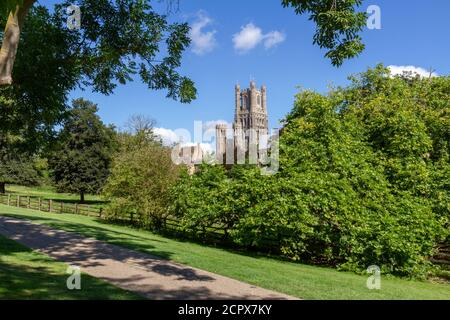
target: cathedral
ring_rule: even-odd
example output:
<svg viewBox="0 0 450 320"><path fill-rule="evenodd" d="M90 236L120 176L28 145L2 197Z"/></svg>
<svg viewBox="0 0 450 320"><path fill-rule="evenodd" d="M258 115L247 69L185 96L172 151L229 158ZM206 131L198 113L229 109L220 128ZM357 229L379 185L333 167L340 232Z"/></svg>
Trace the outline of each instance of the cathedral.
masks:
<svg viewBox="0 0 450 320"><path fill-rule="evenodd" d="M232 128L228 128L226 124L220 124L216 126L216 159L219 163L228 165L248 163L253 164L258 164L263 161L267 150L268 125L267 102L267 90L265 86L258 89L254 81L250 81L250 87L242 90L238 84L235 88L235 112L234 121Z"/></svg>
<svg viewBox="0 0 450 320"><path fill-rule="evenodd" d="M235 112L234 121L231 128L224 124L220 124L216 125L216 146L215 159L216 163L229 167L235 164L244 164L267 165L270 140L268 137L268 122L266 90L265 85L258 89L254 81L250 81L250 87L242 90L238 84L235 88ZM202 149L200 144L189 146L183 146L180 142L172 149L172 160L177 164L183 163L187 165L190 173L193 174L197 166L205 160L205 153Z"/></svg>

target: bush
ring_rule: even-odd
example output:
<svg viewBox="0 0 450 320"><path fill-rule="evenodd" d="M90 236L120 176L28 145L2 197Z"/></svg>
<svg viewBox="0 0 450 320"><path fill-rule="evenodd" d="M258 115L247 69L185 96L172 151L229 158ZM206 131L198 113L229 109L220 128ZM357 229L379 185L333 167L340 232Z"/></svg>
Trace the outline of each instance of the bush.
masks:
<svg viewBox="0 0 450 320"><path fill-rule="evenodd" d="M132 223L144 228L161 228L168 214L169 198L169 190L176 180L179 174L179 168L172 163L170 149L164 147L152 137L148 139L144 137L145 131L136 135L126 134L120 135L120 150L114 156L110 175L104 188L104 195L112 201L105 211L105 217L114 220L128 220L132 216Z"/></svg>
<svg viewBox="0 0 450 320"><path fill-rule="evenodd" d="M428 259L434 252L435 246L449 235L448 225L450 216L449 155L450 79L445 77L429 79L412 78L408 76L391 78L383 66L378 67L353 78L350 87L333 89L327 96L305 90L297 95L294 108L286 118L280 142L280 170L275 176L261 176L257 168L235 166L230 172L220 167L203 166L194 177L184 177L173 191L174 205L172 209L181 219L186 228L192 230L199 226L221 226L233 241L241 245L264 249L274 244L281 253L292 259L336 266L343 269L361 272L371 265L380 265L382 272L406 276L424 276L430 265Z"/></svg>

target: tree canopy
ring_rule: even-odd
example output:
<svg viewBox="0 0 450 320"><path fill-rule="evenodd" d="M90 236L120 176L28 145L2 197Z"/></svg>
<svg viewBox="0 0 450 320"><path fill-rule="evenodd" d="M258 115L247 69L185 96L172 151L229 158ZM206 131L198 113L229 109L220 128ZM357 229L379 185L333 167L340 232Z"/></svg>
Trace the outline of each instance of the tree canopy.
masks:
<svg viewBox="0 0 450 320"><path fill-rule="evenodd" d="M171 149L163 146L153 131L153 122L149 119L135 114L129 121L129 131L118 133L119 149L114 153L111 172L104 189L104 195L112 201L105 211L106 217L112 220L128 219L132 215L132 223L141 227L147 227L160 228L169 213L169 191L178 178L180 168L171 161Z"/></svg>
<svg viewBox="0 0 450 320"><path fill-rule="evenodd" d="M96 105L88 101L82 99L78 99L73 101L73 107L68 118L65 122L64 126L58 137L57 143L49 160L49 166L51 174L58 191L76 193L80 194L81 202L84 202L84 195L88 193L95 194L99 193L109 175L110 169L111 157L115 146L114 131L113 129L104 125L96 113L98 110Z"/></svg>
<svg viewBox="0 0 450 320"><path fill-rule="evenodd" d="M59 29L61 38L46 36L46 27L37 25L33 27L47 39L40 45L45 46L60 41L66 41L70 55L62 61L53 61L61 67L65 64L72 64L77 70L76 85L91 85L94 90L109 95L119 83L123 84L131 80L134 75L140 76L141 80L151 89L167 89L168 97L178 99L182 102L189 102L195 98L196 92L192 81L186 77L180 75L176 70L181 64L182 53L191 42L188 36L189 26L185 23L169 23L166 17L155 12L149 1L133 0L114 0L108 1L86 0L77 0L73 1L63 1L55 6L55 10L50 19L52 26ZM61 29L68 29L66 25L67 18L65 14L66 10L71 5L77 5L82 11L80 28L65 32ZM19 44L13 43L8 44L9 38L4 38L8 33L8 28L14 28L14 24L10 24L10 18L6 23L3 41L6 49L12 50L7 46L14 46ZM33 14L35 10L31 9L24 20L23 30L27 30L27 22L29 14ZM32 49L21 45L19 51ZM43 8L39 4L32 8ZM31 1L30 7L37 1ZM13 2L9 2L10 10ZM7 59L16 59L11 56ZM29 1L24 1L23 6ZM44 68L39 72L45 72ZM8 9L4 6L3 11ZM10 17L14 12L13 8Z"/></svg>
<svg viewBox="0 0 450 320"><path fill-rule="evenodd" d="M297 14L305 14L309 15L309 20L312 20L316 26L316 31L313 38L313 43L328 50L324 56L329 58L334 66L341 66L345 60L356 57L363 51L365 47L359 34L360 34L367 21L367 14L364 12L358 12L357 9L362 4L363 0L282 0L283 7L293 7Z"/></svg>
<svg viewBox="0 0 450 320"><path fill-rule="evenodd" d="M0 55L0 81L4 86L0 90L0 131L12 134L20 134L27 138L30 148L40 146L54 135L53 127L64 119L68 107L67 94L77 87L84 88L88 87L103 94L111 94L117 86L138 78L153 90L167 90L167 97L187 103L195 99L197 94L193 81L179 73L183 53L190 44L188 23L170 23L167 16L156 12L149 0L60 0L51 11L34 0L7 0L0 3L0 23L6 27L0 35L3 39ZM281 5L294 8L296 13L308 15L317 27L314 43L329 50L327 54L334 65L340 65L346 59L356 56L363 48L359 34L364 24L365 14L356 11L361 4L360 0L283 0ZM67 25L67 7L75 4L82 11L80 27L69 29Z"/></svg>
<svg viewBox="0 0 450 320"><path fill-rule="evenodd" d="M179 217L186 229L199 232L198 227L222 227L235 243L248 247L277 251L293 259L313 263L333 265L343 269L363 272L371 265L378 265L383 272L406 276L425 276L431 265L428 259L434 253L438 243L450 240L450 148L450 77L421 78L407 75L392 77L387 69L380 65L375 68L352 77L350 86L334 88L324 95L311 91L301 91L296 97L294 108L286 117L280 141L280 170L273 176L260 176L258 168L236 166L231 171L205 166L192 177L184 176L173 189L173 213Z"/></svg>
<svg viewBox="0 0 450 320"><path fill-rule="evenodd" d="M76 0L72 1L62 0L55 7L57 17L63 19L62 13L70 6L77 5L82 13L79 28L75 28L70 36L77 37L76 48L72 48L73 59L72 63L78 63L82 83L92 85L95 90L104 93L111 93L117 83L125 83L131 80L133 75L139 74L142 81L152 89L167 89L169 97L185 102L195 99L196 91L191 80L179 74L176 70L181 65L181 55L190 42L188 35L189 27L186 23L168 23L166 17L155 12L149 1L135 0ZM364 48L359 35L365 23L367 17L364 12L357 12L357 8L362 4L362 0L282 0L283 7L294 7L296 14L307 14L316 25L316 32L313 39L313 43L329 50L325 56L330 59L333 65L339 66L347 59L357 56ZM37 0L7 0L0 4L0 14L5 20L5 28L0 55L0 84L11 84L13 80L12 72L20 40L20 35L30 9L36 4ZM166 51L166 55L161 55L161 51Z"/></svg>

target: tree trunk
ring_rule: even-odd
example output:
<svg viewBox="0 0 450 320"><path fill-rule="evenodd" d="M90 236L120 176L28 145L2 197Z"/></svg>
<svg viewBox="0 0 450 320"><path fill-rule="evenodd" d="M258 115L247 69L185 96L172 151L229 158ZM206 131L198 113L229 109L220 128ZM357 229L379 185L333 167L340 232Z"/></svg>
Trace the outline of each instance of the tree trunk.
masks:
<svg viewBox="0 0 450 320"><path fill-rule="evenodd" d="M6 183L4 182L0 182L0 192L1 194L5 194L6 192Z"/></svg>
<svg viewBox="0 0 450 320"><path fill-rule="evenodd" d="M15 60L20 39L20 35L24 22L26 16L33 3L38 0L25 0L23 6L17 6L15 10L11 11L8 18L3 36L2 46L0 52L0 86L4 86L12 84L12 72Z"/></svg>
<svg viewBox="0 0 450 320"><path fill-rule="evenodd" d="M85 196L84 192L80 192L80 203L84 203L85 201Z"/></svg>

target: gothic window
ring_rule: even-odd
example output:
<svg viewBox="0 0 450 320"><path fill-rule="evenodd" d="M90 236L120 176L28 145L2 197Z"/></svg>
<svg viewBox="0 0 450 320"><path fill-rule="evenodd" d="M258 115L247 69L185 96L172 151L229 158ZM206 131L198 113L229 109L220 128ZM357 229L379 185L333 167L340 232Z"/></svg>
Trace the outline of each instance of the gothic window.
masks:
<svg viewBox="0 0 450 320"><path fill-rule="evenodd" d="M261 106L261 97L259 94L257 97L257 102L258 106Z"/></svg>
<svg viewBox="0 0 450 320"><path fill-rule="evenodd" d="M244 101L242 96L242 94L240 98L240 102L241 110L245 109L244 108Z"/></svg>

